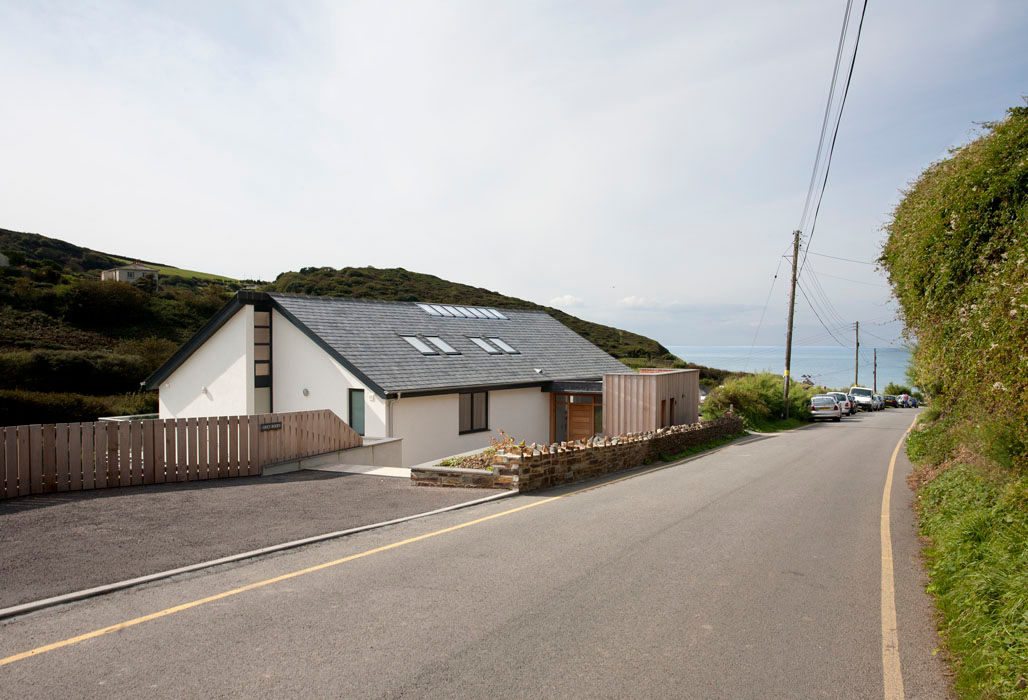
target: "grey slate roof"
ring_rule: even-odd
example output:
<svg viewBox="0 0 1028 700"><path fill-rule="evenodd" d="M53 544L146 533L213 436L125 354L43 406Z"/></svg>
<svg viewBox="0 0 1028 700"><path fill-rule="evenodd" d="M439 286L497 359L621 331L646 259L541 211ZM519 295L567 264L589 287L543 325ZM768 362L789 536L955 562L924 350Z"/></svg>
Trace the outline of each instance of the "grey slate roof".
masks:
<svg viewBox="0 0 1028 700"><path fill-rule="evenodd" d="M310 297L273 293L268 295L277 309L296 323L313 339L369 380L373 388L385 393L427 391L476 387L540 384L556 380L599 379L605 373L633 373L630 369L544 312L499 309L510 320L433 317L412 302L391 302L322 297ZM400 335L438 336L458 351L460 355L423 355L402 339ZM505 353L490 355L470 341L468 337L499 338L520 352L515 355Z"/></svg>

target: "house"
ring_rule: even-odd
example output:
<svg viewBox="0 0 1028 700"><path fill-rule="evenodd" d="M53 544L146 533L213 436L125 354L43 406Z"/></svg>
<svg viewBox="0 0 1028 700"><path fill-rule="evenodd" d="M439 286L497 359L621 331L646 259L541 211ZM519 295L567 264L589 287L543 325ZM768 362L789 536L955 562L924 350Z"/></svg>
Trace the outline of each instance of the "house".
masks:
<svg viewBox="0 0 1028 700"><path fill-rule="evenodd" d="M526 441L544 443L590 437L604 431L605 376L623 375L646 380L544 312L409 302L390 302L241 291L145 382L148 389L159 391L159 412L162 419L330 409L364 436L402 438L403 466L488 446L501 430ZM694 421L696 413L682 394L679 411L661 412L660 425ZM650 419L656 410L657 398L641 392L647 403ZM693 383L699 373L689 370Z"/></svg>
<svg viewBox="0 0 1028 700"><path fill-rule="evenodd" d="M101 280L116 281L134 283L140 279L147 277L151 278L156 288L158 280L158 270L136 262L127 265L102 271L101 276Z"/></svg>

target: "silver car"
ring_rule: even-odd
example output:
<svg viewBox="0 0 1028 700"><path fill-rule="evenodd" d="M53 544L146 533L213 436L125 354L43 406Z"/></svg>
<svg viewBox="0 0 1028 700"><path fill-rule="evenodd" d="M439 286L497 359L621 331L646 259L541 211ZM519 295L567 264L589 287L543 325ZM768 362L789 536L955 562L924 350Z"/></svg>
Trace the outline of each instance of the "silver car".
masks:
<svg viewBox="0 0 1028 700"><path fill-rule="evenodd" d="M840 405L843 415L851 415L856 412L855 404L852 399L848 394L841 392L829 392L825 395L835 398Z"/></svg>
<svg viewBox="0 0 1028 700"><path fill-rule="evenodd" d="M836 422L840 422L843 414L843 410L838 401L833 395L814 395L810 401L810 417L813 422L819 419L830 419Z"/></svg>

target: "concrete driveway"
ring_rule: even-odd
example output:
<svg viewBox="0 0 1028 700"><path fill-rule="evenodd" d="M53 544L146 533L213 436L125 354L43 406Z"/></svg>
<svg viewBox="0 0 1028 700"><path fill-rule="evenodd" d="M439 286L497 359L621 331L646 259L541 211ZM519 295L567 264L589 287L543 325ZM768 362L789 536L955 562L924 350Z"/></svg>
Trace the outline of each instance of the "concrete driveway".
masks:
<svg viewBox="0 0 1028 700"><path fill-rule="evenodd" d="M493 492L480 489L439 489L416 487L404 479L323 471L301 471L282 475L192 482L23 497L0 503L0 608L11 606L311 536L386 521L484 497Z"/></svg>

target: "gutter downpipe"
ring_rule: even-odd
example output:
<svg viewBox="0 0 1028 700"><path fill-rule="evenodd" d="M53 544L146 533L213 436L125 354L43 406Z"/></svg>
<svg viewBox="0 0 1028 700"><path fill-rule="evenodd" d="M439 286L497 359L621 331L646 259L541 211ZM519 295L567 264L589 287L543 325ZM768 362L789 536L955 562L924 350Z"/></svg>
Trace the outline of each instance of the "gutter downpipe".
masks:
<svg viewBox="0 0 1028 700"><path fill-rule="evenodd" d="M396 392L396 398L392 399L387 399L386 404L386 437L395 437L393 429L393 406L402 396L402 392Z"/></svg>

